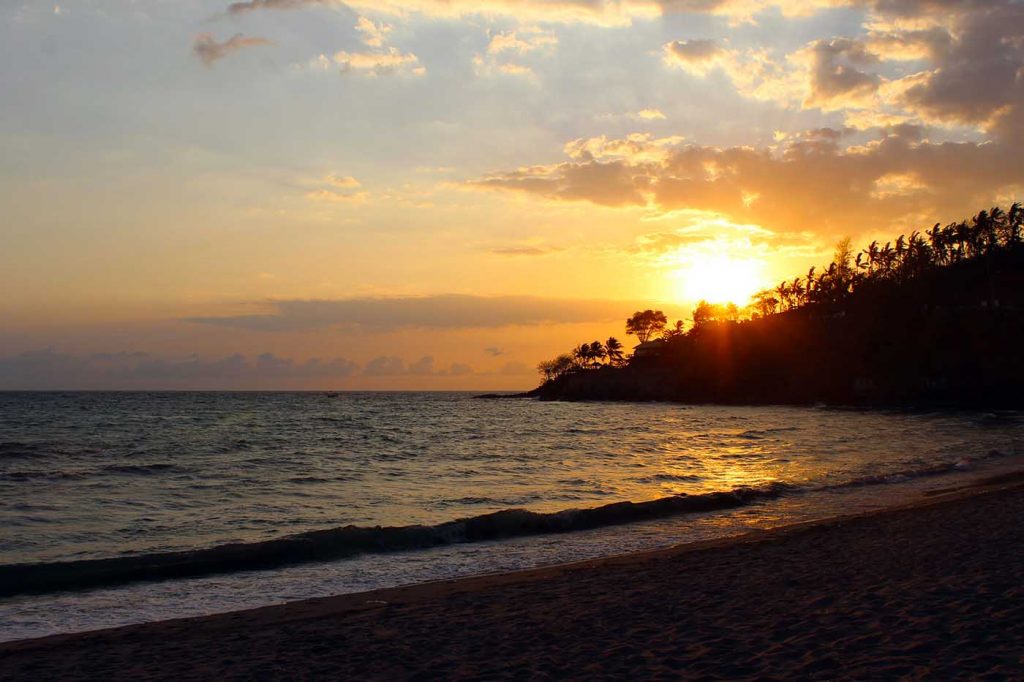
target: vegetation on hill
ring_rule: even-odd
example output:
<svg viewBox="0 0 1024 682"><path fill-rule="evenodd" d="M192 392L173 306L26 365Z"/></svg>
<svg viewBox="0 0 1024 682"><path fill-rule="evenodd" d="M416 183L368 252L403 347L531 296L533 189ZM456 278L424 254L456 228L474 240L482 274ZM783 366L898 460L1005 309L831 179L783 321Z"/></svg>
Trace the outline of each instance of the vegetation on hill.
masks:
<svg viewBox="0 0 1024 682"><path fill-rule="evenodd" d="M838 244L831 264L756 294L746 308L700 301L693 311L691 328L685 331L681 320L670 328L663 312L652 310L637 312L626 322L627 333L636 335L642 344L634 356L610 355L607 343L584 344L567 354L539 366L545 382L533 393L543 398L586 399L654 399L740 403L917 403L1016 405L1024 403L1018 393L1024 374L1024 207L1014 203L1007 211L996 207L966 220L899 237L882 245L875 241L855 255L848 238Z"/></svg>

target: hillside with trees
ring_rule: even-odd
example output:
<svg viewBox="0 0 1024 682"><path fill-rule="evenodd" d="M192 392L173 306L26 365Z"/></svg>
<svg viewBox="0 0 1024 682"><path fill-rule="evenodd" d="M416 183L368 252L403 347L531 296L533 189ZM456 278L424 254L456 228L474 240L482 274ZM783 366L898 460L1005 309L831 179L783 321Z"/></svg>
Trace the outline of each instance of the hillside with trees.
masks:
<svg viewBox="0 0 1024 682"><path fill-rule="evenodd" d="M1020 406L1024 369L1024 209L1016 203L1007 210L993 208L970 219L902 236L884 244L873 242L856 254L847 238L838 244L831 264L756 294L747 308L701 302L695 307L689 329L680 321L671 326L660 310L639 311L627 321L626 330L641 342L628 357L616 339L586 344L540 367L545 382L531 394L546 399L672 400L685 402L903 405Z"/></svg>

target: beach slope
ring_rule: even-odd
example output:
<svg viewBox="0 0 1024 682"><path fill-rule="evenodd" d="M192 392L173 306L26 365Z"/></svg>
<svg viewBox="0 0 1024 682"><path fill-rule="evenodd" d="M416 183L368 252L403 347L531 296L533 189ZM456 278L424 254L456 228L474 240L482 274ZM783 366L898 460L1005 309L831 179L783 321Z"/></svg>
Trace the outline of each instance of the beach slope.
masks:
<svg viewBox="0 0 1024 682"><path fill-rule="evenodd" d="M945 679L989 674L997 678L1020 678L1024 668L1024 487L1005 483L985 490L954 494L926 505L751 535L746 538L504 575L378 591L194 619L172 621L0 645L0 679L276 679L597 678L601 677L720 678L778 677L876 679L900 677Z"/></svg>

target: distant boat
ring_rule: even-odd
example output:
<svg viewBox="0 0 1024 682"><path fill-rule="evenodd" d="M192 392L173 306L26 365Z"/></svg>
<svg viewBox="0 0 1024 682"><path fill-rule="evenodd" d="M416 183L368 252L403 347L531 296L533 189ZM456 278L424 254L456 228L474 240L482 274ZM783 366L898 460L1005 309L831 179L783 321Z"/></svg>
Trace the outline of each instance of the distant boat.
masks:
<svg viewBox="0 0 1024 682"><path fill-rule="evenodd" d="M329 398L336 398L340 396L340 393L336 392L327 392L326 391L325 396Z"/></svg>

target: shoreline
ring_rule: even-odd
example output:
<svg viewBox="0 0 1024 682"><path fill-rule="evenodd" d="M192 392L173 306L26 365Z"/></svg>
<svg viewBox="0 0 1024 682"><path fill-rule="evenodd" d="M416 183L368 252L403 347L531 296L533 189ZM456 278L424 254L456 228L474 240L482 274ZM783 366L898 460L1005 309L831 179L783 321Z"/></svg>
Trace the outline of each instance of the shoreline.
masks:
<svg viewBox="0 0 1024 682"><path fill-rule="evenodd" d="M0 643L0 676L10 679L48 676L110 676L189 677L198 671L231 677L265 673L267 661L221 652L219 644L223 639L264 640L257 648L265 655L291 660L304 645L322 648L321 639L355 638L361 641L359 663L335 649L320 651L321 673L373 675L374 646L382 657L390 640L434 634L456 636L466 644L496 627L505 632L520 600L508 601L507 592L562 602L562 610L543 619L542 629L552 630L551 618L576 616L576 627L553 629L554 641L566 637L578 644L591 630L580 623L597 608L630 614L628 598L623 604L623 592L636 588L636 574L659 573L655 587L671 597L710 590L723 602L735 602L736 609L748 608L752 590L765 599L764 583L778 580L765 556L786 553L786 563L806 564L817 551L814 543L852 534L853 543L873 545L873 553L845 544L855 556L825 556L834 572L873 554L887 554L865 531L874 526L884 531L903 526L914 527L905 540L927 546L948 541L958 526L948 522L970 517L980 524L994 516L982 509L995 506L1018 521L1024 520L1024 472L1016 472L945 490L913 503L866 513L811 521L719 539L500 574L485 575L313 599L220 614L125 626L109 629ZM484 660L463 652L488 670L471 667L454 677L534 669L536 661L515 656L504 659L488 657ZM436 645L418 649L417 661L407 661L382 677L403 676L438 665ZM707 568L728 558L735 579L748 583L746 593L722 582L722 576ZM989 537L988 547L1024 556L1020 543L999 542ZM452 602L470 614L469 622L453 623ZM448 653L444 658L454 671L463 669L467 659ZM989 534L1024 533L1013 527L988 527ZM505 634L512 639L530 639L529 627ZM1004 571L1018 584L1013 560L1002 564ZM957 541L977 544L985 534L972 534ZM817 598L838 599L834 585ZM922 523L925 517L946 517L941 525ZM536 620L535 614L518 612L522 624ZM832 667L828 676L840 675L847 666ZM737 556L748 571L735 574ZM675 622L655 619L658 624L672 630ZM398 617L404 627L384 627ZM296 629L305 633L297 640L287 632ZM1015 615L1024 628L1024 608ZM727 632L732 626L719 620L716 624ZM821 573L821 567L805 566L803 570ZM390 636L374 636L382 626ZM813 581L828 580L830 570ZM177 652L172 655L156 655L164 650ZM542 658L551 664L552 651Z"/></svg>

